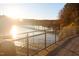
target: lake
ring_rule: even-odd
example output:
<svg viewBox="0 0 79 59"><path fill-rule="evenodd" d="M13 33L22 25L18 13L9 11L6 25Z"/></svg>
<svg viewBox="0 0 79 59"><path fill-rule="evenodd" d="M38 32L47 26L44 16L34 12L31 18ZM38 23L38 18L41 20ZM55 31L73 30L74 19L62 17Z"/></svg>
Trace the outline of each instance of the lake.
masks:
<svg viewBox="0 0 79 59"><path fill-rule="evenodd" d="M53 31L50 29L45 27L39 26L40 27L36 26L28 26L22 25L24 26L18 26L14 25L11 29L10 34L12 35L12 39L11 39L14 43L14 44L16 47L17 52L19 55L23 55L21 54L24 53L26 54L27 52L26 47L27 49L27 31L28 33L29 31L28 36L32 36L28 38L29 42L29 50L31 55L37 51L41 50L41 49L45 48L45 39L46 37L46 46L48 46L55 42L55 35L53 32L48 33L47 32L45 37L45 33L44 31L39 31L41 30ZM21 34L21 33L25 33L26 34ZM56 39L57 40L58 40L58 36ZM39 30L38 32L37 30L38 28ZM34 30L34 28L35 28L35 29ZM35 32L32 32L33 31Z"/></svg>

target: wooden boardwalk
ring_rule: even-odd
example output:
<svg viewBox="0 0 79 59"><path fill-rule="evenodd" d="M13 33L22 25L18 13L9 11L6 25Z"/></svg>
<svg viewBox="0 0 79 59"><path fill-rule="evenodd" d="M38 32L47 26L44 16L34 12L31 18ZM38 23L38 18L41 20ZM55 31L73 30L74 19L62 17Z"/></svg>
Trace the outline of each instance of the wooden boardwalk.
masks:
<svg viewBox="0 0 79 59"><path fill-rule="evenodd" d="M70 37L69 39L65 39L61 41L56 43L57 46L58 44L58 47L57 47L46 55L51 56L79 56L79 35L76 36Z"/></svg>

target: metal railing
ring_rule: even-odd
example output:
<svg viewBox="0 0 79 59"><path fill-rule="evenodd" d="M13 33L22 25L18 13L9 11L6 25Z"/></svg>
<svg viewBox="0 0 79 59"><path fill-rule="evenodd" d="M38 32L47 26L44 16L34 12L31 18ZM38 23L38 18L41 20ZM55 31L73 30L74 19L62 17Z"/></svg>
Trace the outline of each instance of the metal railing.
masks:
<svg viewBox="0 0 79 59"><path fill-rule="evenodd" d="M22 43L22 45L18 47L16 45L16 47L18 48L16 48L18 52L20 52L19 56L20 55L27 55L27 56L36 54L38 52L43 49L45 49L49 46L54 43L56 43L57 40L56 31L51 31L43 30L40 30L36 31L29 32L18 34L16 35L25 35L25 37L13 40L14 42L20 42ZM15 45L17 44L15 43ZM18 54L17 53L17 55L18 55Z"/></svg>
<svg viewBox="0 0 79 59"><path fill-rule="evenodd" d="M14 42L17 41L19 41L24 44L22 48L21 47L21 45L20 48L22 49L19 50L17 47L18 50L17 51L21 52L23 55L27 55L27 56L31 55L35 55L40 51L47 48L49 46L56 43L56 42L60 42L62 40L67 38L68 40L70 37L74 37L75 34L76 36L76 32L74 35L74 32L72 31L70 31L70 34L68 34L60 40L58 40L58 37L56 33L56 30L52 31L43 30L40 30L36 31L29 32L18 34L19 35L25 35L25 37L18 39L14 40ZM64 33L65 33L65 32L64 31ZM77 36L78 36L79 35L77 35ZM24 53L25 54L23 54L23 53Z"/></svg>
<svg viewBox="0 0 79 59"><path fill-rule="evenodd" d="M48 30L50 31L46 30L38 30L36 31L26 32L18 34L16 35L20 38L13 39L13 41L15 44L16 48L16 52L20 52L16 54L19 55L25 55L30 56L31 55L35 55L40 51L47 48L49 46L56 43L57 42L61 41L57 39L59 38L58 37L56 31L57 30L52 31ZM68 38L69 40L69 37L74 35L74 32L70 31L71 34L67 34L66 36L62 38L62 40ZM18 42L18 43L17 44L17 42Z"/></svg>

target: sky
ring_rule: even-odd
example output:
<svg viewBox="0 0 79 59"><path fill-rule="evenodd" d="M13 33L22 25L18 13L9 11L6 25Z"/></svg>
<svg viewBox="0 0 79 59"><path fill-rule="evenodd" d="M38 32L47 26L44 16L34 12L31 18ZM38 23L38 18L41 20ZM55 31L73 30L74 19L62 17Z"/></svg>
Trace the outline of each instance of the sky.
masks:
<svg viewBox="0 0 79 59"><path fill-rule="evenodd" d="M63 3L28 3L20 4L16 3L18 4L0 4L0 15L6 15L13 18L19 18L32 19L50 19L48 20L54 19L58 19L58 17L59 11L63 8L65 4Z"/></svg>

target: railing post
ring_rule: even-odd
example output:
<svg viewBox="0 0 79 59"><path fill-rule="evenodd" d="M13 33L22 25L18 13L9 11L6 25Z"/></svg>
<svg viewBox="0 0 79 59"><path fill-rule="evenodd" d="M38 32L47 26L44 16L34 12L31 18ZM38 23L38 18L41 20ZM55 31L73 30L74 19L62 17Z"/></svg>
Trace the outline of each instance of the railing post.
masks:
<svg viewBox="0 0 79 59"><path fill-rule="evenodd" d="M29 56L29 44L28 33L27 34L27 56Z"/></svg>
<svg viewBox="0 0 79 59"><path fill-rule="evenodd" d="M45 31L45 49L46 47L46 29Z"/></svg>
<svg viewBox="0 0 79 59"><path fill-rule="evenodd" d="M54 30L55 32L55 44L56 42L56 29Z"/></svg>
<svg viewBox="0 0 79 59"><path fill-rule="evenodd" d="M33 46L34 44L34 37L33 38ZM34 31L33 34L34 35Z"/></svg>

